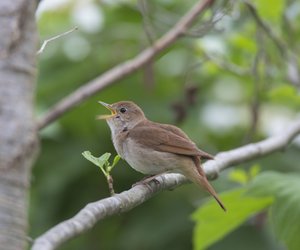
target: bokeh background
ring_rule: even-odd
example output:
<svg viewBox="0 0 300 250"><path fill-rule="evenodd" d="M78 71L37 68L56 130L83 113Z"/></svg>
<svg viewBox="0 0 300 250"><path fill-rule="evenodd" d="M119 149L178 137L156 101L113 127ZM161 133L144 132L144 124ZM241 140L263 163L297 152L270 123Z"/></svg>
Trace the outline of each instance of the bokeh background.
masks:
<svg viewBox="0 0 300 250"><path fill-rule="evenodd" d="M82 152L89 149L95 157L107 152L115 153L110 137L110 132L106 122L95 120L96 115L108 112L96 101L111 103L122 100L131 100L141 106L148 118L158 122L175 124L185 131L201 149L214 154L247 144L284 131L288 125L299 116L300 101L298 80L300 40L300 2L295 0L283 1L252 0L255 11L279 41L278 45L258 23L250 9L243 1L218 1L214 8L201 17L187 34L138 72L119 81L87 100L41 131L41 152L33 171L30 210L30 237L36 237L58 223L73 216L86 204L109 196L106 180L98 168L83 158ZM41 41L77 26L78 30L48 44L44 52L39 55L39 66L37 96L37 116L41 115L59 100L80 86L121 62L132 58L171 28L184 13L193 5L194 1L180 1L158 0L153 1L115 0L96 1L90 0L42 0L36 14ZM193 230L195 225L190 216L207 198L207 194L193 185L186 185L175 190L164 192L129 212L108 218L98 223L96 227L79 237L63 245L60 249L106 249L141 250L164 249L180 250L193 248ZM209 249L213 250L222 249L286 249L270 227L265 213L254 216ZM276 153L234 168L248 170L254 165L259 166L260 171L273 170L290 173L299 173L299 138L283 153ZM131 169L126 162L121 161L113 171L116 192L127 190L143 176ZM213 185L220 192L241 186L232 176L233 168L222 172Z"/></svg>

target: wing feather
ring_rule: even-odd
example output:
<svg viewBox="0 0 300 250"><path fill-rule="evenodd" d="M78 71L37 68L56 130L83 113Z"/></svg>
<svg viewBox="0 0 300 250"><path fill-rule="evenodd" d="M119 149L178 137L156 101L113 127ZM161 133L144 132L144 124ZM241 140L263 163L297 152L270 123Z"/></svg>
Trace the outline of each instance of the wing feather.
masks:
<svg viewBox="0 0 300 250"><path fill-rule="evenodd" d="M167 152L181 155L194 156L199 156L208 159L214 159L211 155L197 148L197 146L179 129L173 126L170 127L162 124L150 126L151 128L150 130L148 126L137 126L129 132L129 136L136 141L141 144L154 149L155 150L163 152Z"/></svg>

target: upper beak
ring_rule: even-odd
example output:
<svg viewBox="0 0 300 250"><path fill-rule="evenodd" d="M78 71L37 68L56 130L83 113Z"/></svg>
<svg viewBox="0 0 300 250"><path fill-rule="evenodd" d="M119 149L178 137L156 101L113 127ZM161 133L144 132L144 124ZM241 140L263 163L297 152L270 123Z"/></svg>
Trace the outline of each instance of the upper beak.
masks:
<svg viewBox="0 0 300 250"><path fill-rule="evenodd" d="M98 101L98 103L99 103L105 107L112 112L111 113L110 115L100 115L95 118L97 119L107 119L112 117L116 115L117 113L115 109L109 104L105 103L101 101Z"/></svg>

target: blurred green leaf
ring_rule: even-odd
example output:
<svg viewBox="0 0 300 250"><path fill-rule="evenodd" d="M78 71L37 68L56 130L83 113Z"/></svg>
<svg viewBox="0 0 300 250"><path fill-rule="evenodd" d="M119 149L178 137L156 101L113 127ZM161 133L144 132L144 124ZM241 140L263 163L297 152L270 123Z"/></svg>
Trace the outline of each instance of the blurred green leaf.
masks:
<svg viewBox="0 0 300 250"><path fill-rule="evenodd" d="M251 180L255 177L257 176L257 175L260 171L260 167L258 164L254 164L256 165L251 166L249 170L248 171L243 169L233 169L229 174L229 180L233 181L242 185L245 185Z"/></svg>
<svg viewBox="0 0 300 250"><path fill-rule="evenodd" d="M227 212L225 213L217 206L214 200L211 200L202 206L193 213L192 218L196 223L193 236L194 250L200 250L205 249L219 240L239 226L252 215L261 211L271 205L273 201L273 197L253 197L245 195L246 189L244 188L240 188L221 194L220 197L227 208Z"/></svg>
<svg viewBox="0 0 300 250"><path fill-rule="evenodd" d="M256 8L258 13L262 19L265 19L269 21L277 24L279 23L282 16L284 5L285 7L285 1L283 0L275 0L271 1L267 0L254 0L251 2L253 2Z"/></svg>
<svg viewBox="0 0 300 250"><path fill-rule="evenodd" d="M230 42L230 43L234 45L237 48L239 48L245 51L252 52L250 53L255 53L257 48L256 48L257 46L254 40L253 41L253 37L246 37L245 35L239 34L235 34L229 38Z"/></svg>
<svg viewBox="0 0 300 250"><path fill-rule="evenodd" d="M276 197L274 204L272 207L269 215L271 223L278 238L284 241L289 250L296 250L300 249L300 210L300 174L283 174L275 172L265 172L256 177L251 185L249 192L251 195L270 196L270 195Z"/></svg>
<svg viewBox="0 0 300 250"><path fill-rule="evenodd" d="M281 85L270 90L268 96L271 101L275 103L283 104L291 106L292 105L298 107L300 106L300 97L295 87L290 85Z"/></svg>
<svg viewBox="0 0 300 250"><path fill-rule="evenodd" d="M260 173L261 169L260 165L256 164L252 166L251 167L249 171L250 178L251 180L255 177Z"/></svg>
<svg viewBox="0 0 300 250"><path fill-rule="evenodd" d="M244 185L248 182L248 177L246 171L243 169L235 169L230 172L229 177L230 180L238 183Z"/></svg>

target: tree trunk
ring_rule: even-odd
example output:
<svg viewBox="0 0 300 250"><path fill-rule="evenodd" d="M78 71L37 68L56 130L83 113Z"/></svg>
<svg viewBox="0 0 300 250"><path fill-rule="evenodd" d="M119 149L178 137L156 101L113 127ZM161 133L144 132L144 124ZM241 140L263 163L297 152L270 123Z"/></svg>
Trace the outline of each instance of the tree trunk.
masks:
<svg viewBox="0 0 300 250"><path fill-rule="evenodd" d="M36 127L34 117L34 97L36 70L36 49L37 35L35 23L35 1L29 0L1 0L0 3L0 249L11 250L27 249L26 248L28 242L27 237L28 219L27 221L28 203L28 192L30 185L30 177L31 167L38 149L38 144Z"/></svg>

